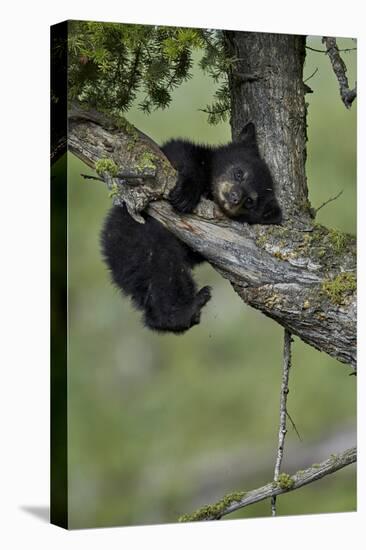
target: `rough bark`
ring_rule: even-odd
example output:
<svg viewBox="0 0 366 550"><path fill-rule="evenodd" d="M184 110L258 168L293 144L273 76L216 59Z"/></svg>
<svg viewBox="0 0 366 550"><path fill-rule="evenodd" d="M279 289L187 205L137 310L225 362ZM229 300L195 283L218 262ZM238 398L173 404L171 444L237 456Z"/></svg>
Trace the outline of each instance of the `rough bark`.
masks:
<svg viewBox="0 0 366 550"><path fill-rule="evenodd" d="M300 36L254 32L226 31L225 36L228 56L236 61L229 70L229 86L231 94L231 124L233 140L237 137L245 123L252 121L256 124L259 148L270 169L276 183L278 196L286 216L298 225L301 220L306 226L310 213L305 169L306 153L306 106L304 98L305 88L303 81L303 66L305 58L305 36Z"/></svg>
<svg viewBox="0 0 366 550"><path fill-rule="evenodd" d="M173 211L169 204L159 199L165 198L175 183L177 175L156 144L149 138L121 120L93 111L75 107L69 110L68 149L93 168L99 159L108 158L115 162L121 175L128 173L147 175L145 179L133 178L129 180L110 177L104 174L107 183L114 188L114 199L117 203L122 199L128 201L130 210L137 214L150 202L148 212L194 249L198 251L230 282L241 297L252 306L257 308L312 346L356 367L356 296L351 286L338 293L336 284L340 273L355 273L355 239L313 224L308 224L305 230L297 227L290 221L284 226L250 226L226 219L210 201L203 200L194 215L181 215ZM141 160L146 156L146 152L152 154L154 169L149 164L147 173Z"/></svg>

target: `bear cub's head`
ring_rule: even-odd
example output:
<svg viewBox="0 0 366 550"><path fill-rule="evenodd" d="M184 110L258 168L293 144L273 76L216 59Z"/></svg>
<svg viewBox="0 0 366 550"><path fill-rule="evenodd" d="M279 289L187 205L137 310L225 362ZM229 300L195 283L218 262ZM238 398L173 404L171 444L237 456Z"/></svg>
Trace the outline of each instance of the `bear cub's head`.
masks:
<svg viewBox="0 0 366 550"><path fill-rule="evenodd" d="M282 213L274 192L274 184L269 170L264 160L260 157L257 145L254 124L249 122L242 130L238 141L219 148L213 160L212 171L212 190L215 201L227 216L251 224L280 224L282 220Z"/></svg>

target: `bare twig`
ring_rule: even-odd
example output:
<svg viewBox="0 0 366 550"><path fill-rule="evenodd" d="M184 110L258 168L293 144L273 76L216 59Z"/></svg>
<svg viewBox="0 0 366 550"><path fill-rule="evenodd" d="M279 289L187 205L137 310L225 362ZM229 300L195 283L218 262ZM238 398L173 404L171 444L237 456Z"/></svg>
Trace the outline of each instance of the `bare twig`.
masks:
<svg viewBox="0 0 366 550"><path fill-rule="evenodd" d="M330 59L332 64L333 70L338 80L340 91L341 98L345 106L349 109L357 95L356 85L354 89L350 89L347 76L346 77L347 68L339 53L340 51L337 45L335 37L323 37L322 42L326 44L327 49L326 52Z"/></svg>
<svg viewBox="0 0 366 550"><path fill-rule="evenodd" d="M137 173L131 172L127 172L123 173L119 173L115 176L113 176L117 179L125 180L134 179L147 179L154 178L155 174L154 173L146 172ZM105 179L98 177L85 174L81 173L80 175L84 178L87 179L91 179L100 181L105 182Z"/></svg>
<svg viewBox="0 0 366 550"><path fill-rule="evenodd" d="M288 411L286 411L287 416L290 421L292 426L300 441L302 441L302 439L294 421L293 420Z"/></svg>
<svg viewBox="0 0 366 550"><path fill-rule="evenodd" d="M324 54L328 53L328 50L322 50L311 47L307 45L305 47L310 50L318 53L322 53ZM354 47L350 48L338 49L338 51L343 52L348 52L352 51L357 50L357 47Z"/></svg>
<svg viewBox="0 0 366 550"><path fill-rule="evenodd" d="M274 482L277 483L279 478L282 461L283 457L285 440L287 429L286 421L287 419L287 398L289 391L288 385L289 383L289 373L291 366L291 346L292 340L291 333L285 328L284 335L283 369L282 374L281 392L280 405L280 424L278 438L278 444L277 455L274 472ZM276 497L274 494L271 499L271 506L272 516L276 516Z"/></svg>
<svg viewBox="0 0 366 550"><path fill-rule="evenodd" d="M316 68L311 75L304 80L304 84L305 83L311 79L318 71L319 70L317 66Z"/></svg>
<svg viewBox="0 0 366 550"><path fill-rule="evenodd" d="M80 175L85 179L90 179L94 180L101 181L104 183L104 179L102 178L90 175L81 173Z"/></svg>
<svg viewBox="0 0 366 550"><path fill-rule="evenodd" d="M315 209L315 212L317 212L322 208L331 202L336 200L337 199L343 194L343 190L342 190L335 196L330 198L326 201L322 203L319 207Z"/></svg>
<svg viewBox="0 0 366 550"><path fill-rule="evenodd" d="M228 107L223 107L225 108L213 109L197 109L198 111L211 115L222 114L229 111L231 109Z"/></svg>
<svg viewBox="0 0 366 550"><path fill-rule="evenodd" d="M237 510L265 499L295 490L314 482L347 466L357 461L357 453L356 446L338 454L333 454L326 460L319 464L315 464L305 470L301 470L291 476L283 473L284 479L280 479L278 483L271 482L261 487L245 493L236 493L228 495L218 502L212 505L205 506L191 514L186 514L181 517L179 521L195 521L216 520Z"/></svg>

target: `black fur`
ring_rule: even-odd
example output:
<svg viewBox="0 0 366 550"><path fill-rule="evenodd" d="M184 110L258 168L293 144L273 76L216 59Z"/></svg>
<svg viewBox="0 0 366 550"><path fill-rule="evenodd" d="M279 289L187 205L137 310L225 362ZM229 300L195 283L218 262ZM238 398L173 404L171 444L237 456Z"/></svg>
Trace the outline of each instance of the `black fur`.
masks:
<svg viewBox="0 0 366 550"><path fill-rule="evenodd" d="M145 213L145 224L140 224L130 217L125 207L114 206L109 212L101 234L102 254L111 272L114 283L131 299L137 309L143 311L145 325L153 330L180 333L200 322L201 309L211 298L211 288L206 286L198 291L191 273L193 267L204 260L200 255L192 251L159 223ZM238 142L218 147L197 145L189 141L173 140L166 143L161 149L179 173L176 185L170 193L169 200L176 210L186 213L192 212L202 196L213 199L228 216L247 223L281 223L281 211L274 194L273 183L269 170L259 155L255 137L254 125L250 123L244 127Z"/></svg>
<svg viewBox="0 0 366 550"><path fill-rule="evenodd" d="M198 292L191 274L192 267L201 261L200 257L195 258L194 254L157 221L148 215L144 215L145 224L141 224L132 219L125 208L114 206L108 214L102 233L102 247L105 260L111 272L114 283L127 295L131 297L136 308L144 312L144 321L147 327L160 331L181 332L200 322L200 311L210 298L210 287L204 287Z"/></svg>

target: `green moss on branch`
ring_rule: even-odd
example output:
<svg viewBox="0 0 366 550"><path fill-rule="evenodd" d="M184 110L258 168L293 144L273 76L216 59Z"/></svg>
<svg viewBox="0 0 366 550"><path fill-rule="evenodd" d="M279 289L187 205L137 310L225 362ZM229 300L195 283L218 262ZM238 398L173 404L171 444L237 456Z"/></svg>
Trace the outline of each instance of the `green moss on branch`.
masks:
<svg viewBox="0 0 366 550"><path fill-rule="evenodd" d="M107 173L114 177L118 174L118 168L114 161L111 159L104 158L99 160L95 163L95 167L96 171L99 175L103 175L103 173Z"/></svg>
<svg viewBox="0 0 366 550"><path fill-rule="evenodd" d="M136 167L137 172L142 173L143 173L156 170L156 164L157 160L154 154L148 151L144 151L139 157L137 162Z"/></svg>
<svg viewBox="0 0 366 550"><path fill-rule="evenodd" d="M327 279L323 281L322 286L322 292L327 295L331 302L336 305L341 305L346 303L348 298L354 293L357 287L356 277L355 273L348 272L344 272L331 279Z"/></svg>
<svg viewBox="0 0 366 550"><path fill-rule="evenodd" d="M179 522L187 522L200 521L214 518L219 519L229 506L234 502L238 502L245 496L245 492L234 492L225 496L219 501L216 503L211 505L207 505L202 507L196 511L190 514L185 514L179 517Z"/></svg>
<svg viewBox="0 0 366 550"><path fill-rule="evenodd" d="M271 226L258 229L256 240L256 244L268 252L273 256L284 261L293 261L302 258L307 259L318 265L326 272L334 269L339 263L340 257L344 257L349 267L355 263L356 253L356 241L355 237L349 234L341 232L335 229L329 229L319 224L314 224L312 230L307 232L299 231L295 230L291 225L286 226Z"/></svg>
<svg viewBox="0 0 366 550"><path fill-rule="evenodd" d="M276 486L280 487L282 489L287 490L291 489L294 485L295 481L294 480L289 474L285 473L281 473L278 478L277 482L275 482Z"/></svg>

